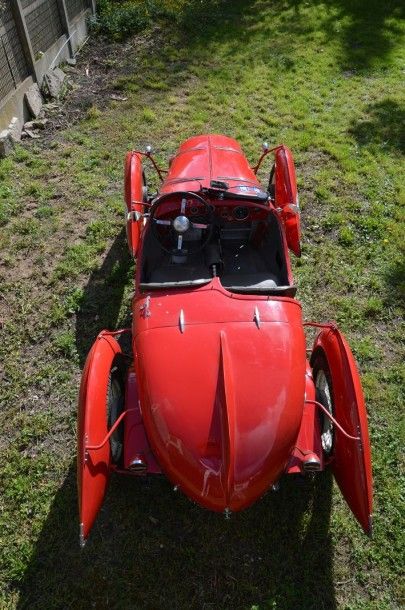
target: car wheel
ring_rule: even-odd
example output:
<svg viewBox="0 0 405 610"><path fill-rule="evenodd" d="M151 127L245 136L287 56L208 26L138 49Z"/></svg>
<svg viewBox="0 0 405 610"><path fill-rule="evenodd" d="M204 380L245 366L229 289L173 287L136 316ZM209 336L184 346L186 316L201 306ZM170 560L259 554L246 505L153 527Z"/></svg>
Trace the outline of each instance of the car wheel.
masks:
<svg viewBox="0 0 405 610"><path fill-rule="evenodd" d="M125 396L125 368L121 358L116 358L113 363L110 373L107 391L107 420L108 430L110 430L121 414L124 410ZM117 464L120 462L122 456L124 429L124 422L122 421L113 433L110 438L111 459L112 463Z"/></svg>
<svg viewBox="0 0 405 610"><path fill-rule="evenodd" d="M332 416L334 416L334 410L333 391L329 366L323 350L317 350L312 356L311 361L316 393L316 400L323 405ZM334 444L334 426L331 420L323 412L319 410L321 425L321 441L323 450L326 456L332 455Z"/></svg>

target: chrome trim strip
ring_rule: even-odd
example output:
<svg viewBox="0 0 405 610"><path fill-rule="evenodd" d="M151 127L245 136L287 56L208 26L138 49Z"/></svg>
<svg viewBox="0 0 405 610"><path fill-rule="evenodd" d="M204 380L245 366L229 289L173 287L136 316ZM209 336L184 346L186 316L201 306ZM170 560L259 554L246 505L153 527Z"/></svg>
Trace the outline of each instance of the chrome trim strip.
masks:
<svg viewBox="0 0 405 610"><path fill-rule="evenodd" d="M194 177L192 178L185 178L169 179L165 181L165 185L169 184L173 184L185 182L200 181L205 179L205 177Z"/></svg>

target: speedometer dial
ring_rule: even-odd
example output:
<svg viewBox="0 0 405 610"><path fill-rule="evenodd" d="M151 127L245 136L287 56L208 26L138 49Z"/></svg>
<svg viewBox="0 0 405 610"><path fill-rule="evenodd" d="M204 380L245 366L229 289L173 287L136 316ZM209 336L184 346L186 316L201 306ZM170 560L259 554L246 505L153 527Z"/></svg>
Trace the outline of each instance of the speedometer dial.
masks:
<svg viewBox="0 0 405 610"><path fill-rule="evenodd" d="M246 207L239 206L234 209L233 214L234 218L237 220L241 221L246 220L249 216L249 211L247 207Z"/></svg>

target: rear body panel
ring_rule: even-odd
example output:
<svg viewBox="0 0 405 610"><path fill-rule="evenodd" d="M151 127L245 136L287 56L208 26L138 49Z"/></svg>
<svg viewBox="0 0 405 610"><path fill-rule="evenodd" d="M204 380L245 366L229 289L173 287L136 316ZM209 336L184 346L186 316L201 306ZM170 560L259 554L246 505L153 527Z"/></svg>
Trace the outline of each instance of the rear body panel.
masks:
<svg viewBox="0 0 405 610"><path fill-rule="evenodd" d="M285 468L297 437L303 412L306 357L300 305L291 299L263 301L257 305L253 299L238 299L214 289L179 295L149 295L148 316L142 316L144 300L137 301L134 334L134 348L143 420L150 443L165 474L189 496L203 506L218 511L226 509L240 510L254 502L280 477ZM183 311L184 327L179 326L179 311ZM255 305L259 313L255 322Z"/></svg>

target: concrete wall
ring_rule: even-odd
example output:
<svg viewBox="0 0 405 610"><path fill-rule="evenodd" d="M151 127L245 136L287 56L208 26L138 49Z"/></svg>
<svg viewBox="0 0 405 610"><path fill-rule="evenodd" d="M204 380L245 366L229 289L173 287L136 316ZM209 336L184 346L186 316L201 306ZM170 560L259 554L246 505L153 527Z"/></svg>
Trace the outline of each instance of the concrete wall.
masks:
<svg viewBox="0 0 405 610"><path fill-rule="evenodd" d="M48 70L73 57L75 53L88 36L87 27L87 20L94 8L94 3L86 2L90 8L83 10L70 20L65 5L71 0L57 0L61 17L60 24L65 33L59 37L44 51L34 53L31 43L25 15L24 2L26 6L29 0L7 0L14 3L13 10L15 29L10 33L10 26L0 31L3 31L3 37L12 36L11 44L15 41L15 37L18 33L25 57L28 75L20 82L16 82L14 88L0 99L0 131L6 129L13 117L18 117L24 124L30 117L24 101L24 95L28 88L36 81L40 87L44 75ZM35 9L37 0L31 0ZM11 43L6 37L6 43Z"/></svg>

